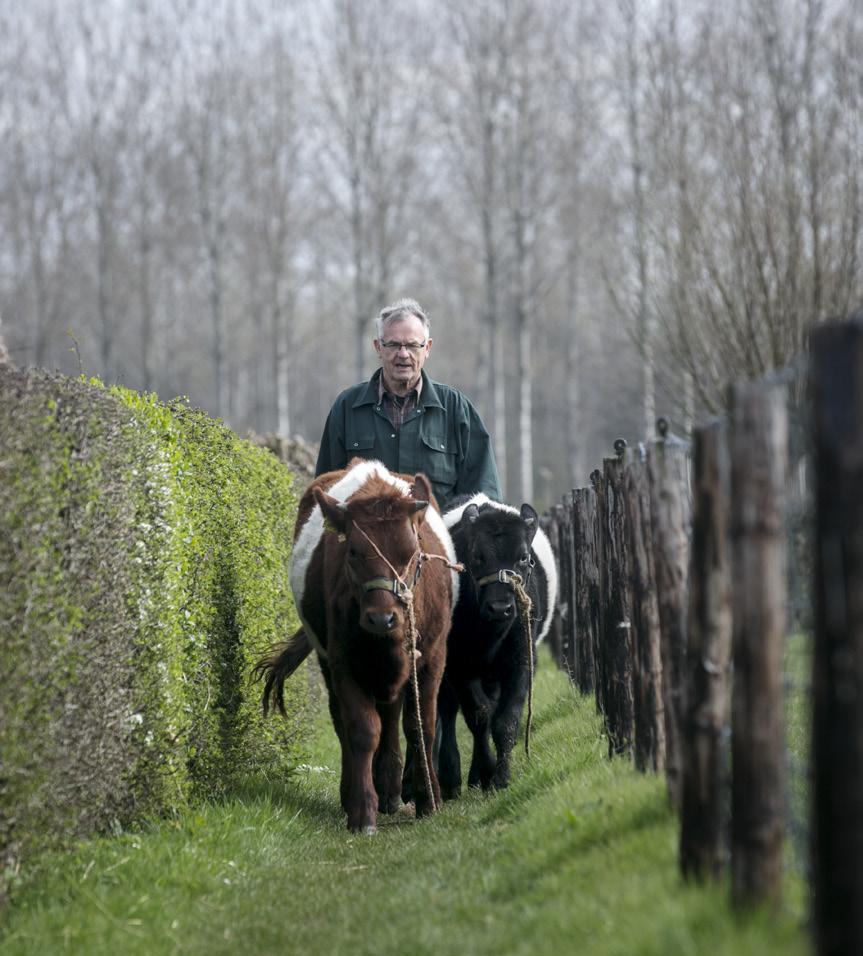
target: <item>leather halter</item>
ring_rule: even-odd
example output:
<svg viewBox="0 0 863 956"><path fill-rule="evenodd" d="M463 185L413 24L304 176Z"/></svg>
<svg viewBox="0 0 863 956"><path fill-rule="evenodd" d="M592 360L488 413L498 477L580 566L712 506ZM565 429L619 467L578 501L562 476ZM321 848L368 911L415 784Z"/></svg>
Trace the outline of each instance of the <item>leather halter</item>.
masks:
<svg viewBox="0 0 863 956"><path fill-rule="evenodd" d="M374 590L381 590L389 592L398 597L408 591L413 591L419 578L423 562L426 556L418 547L409 560L404 573L400 578L394 578L376 577L363 582L358 579L350 564L346 563L346 571L353 584L359 588L364 594ZM413 578L410 584L405 583L406 572L414 558L418 558Z"/></svg>
<svg viewBox="0 0 863 956"><path fill-rule="evenodd" d="M418 541L414 552L400 575L382 553L371 537L357 524L356 527L396 576L395 578L376 577L363 582L358 579L349 562L345 564L346 571L352 583L360 589L364 594L374 590L382 590L393 594L400 599L408 592L413 591L419 579L423 563L429 557L420 549ZM405 581L409 567L416 558L416 565L413 578L409 584Z"/></svg>
<svg viewBox="0 0 863 956"><path fill-rule="evenodd" d="M515 590L515 584L521 585L526 587L535 564L531 554L529 561L527 575L523 576L521 573L509 568L501 568L496 572L486 575L479 579L473 578L477 590L486 585L492 583L501 583Z"/></svg>

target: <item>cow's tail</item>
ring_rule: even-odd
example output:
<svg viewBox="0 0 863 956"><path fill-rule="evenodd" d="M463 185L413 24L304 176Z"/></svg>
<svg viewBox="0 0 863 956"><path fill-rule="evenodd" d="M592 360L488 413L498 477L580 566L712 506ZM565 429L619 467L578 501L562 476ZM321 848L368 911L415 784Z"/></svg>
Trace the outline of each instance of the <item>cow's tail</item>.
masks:
<svg viewBox="0 0 863 956"><path fill-rule="evenodd" d="M281 642L273 646L268 653L258 661L253 670L254 679L265 681L262 697L263 716L267 717L271 704L275 706L283 716L287 716L284 703L284 683L298 668L311 652L313 648L304 630L300 628L287 642Z"/></svg>

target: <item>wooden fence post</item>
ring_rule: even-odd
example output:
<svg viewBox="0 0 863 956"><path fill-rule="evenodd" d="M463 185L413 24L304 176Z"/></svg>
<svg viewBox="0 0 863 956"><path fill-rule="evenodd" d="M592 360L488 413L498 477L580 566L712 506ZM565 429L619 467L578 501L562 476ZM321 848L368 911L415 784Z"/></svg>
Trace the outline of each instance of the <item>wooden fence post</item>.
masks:
<svg viewBox="0 0 863 956"><path fill-rule="evenodd" d="M729 547L728 542L729 475L725 425L717 421L695 430L693 437L693 508L688 617L687 676L681 746L682 763L680 861L683 876L697 878L720 876L725 856L723 841L723 809L727 784L727 745L724 740L729 708L729 672L732 634Z"/></svg>
<svg viewBox="0 0 863 956"><path fill-rule="evenodd" d="M607 498L603 474L597 469L590 474L591 485L594 492L596 511L596 519L595 523L598 595L598 619L594 658L595 666L597 711L604 717L606 723L609 704L609 678L606 666L605 643L606 597L608 572L607 557L608 549L607 536Z"/></svg>
<svg viewBox="0 0 863 956"><path fill-rule="evenodd" d="M573 490L573 548L575 616L579 662L579 687L583 693L596 692L598 684L595 665L596 656L599 644L600 608L599 570L597 552L597 512L595 491L590 487Z"/></svg>
<svg viewBox="0 0 863 956"><path fill-rule="evenodd" d="M561 618L561 600L559 600L553 615L547 639L549 648L554 660L560 665L562 657L563 637L563 624ZM559 552L559 537L557 529L556 506L552 506L548 514L541 517L541 525L546 533L553 550L555 558L559 569L561 558Z"/></svg>
<svg viewBox="0 0 863 956"><path fill-rule="evenodd" d="M732 385L730 396L731 519L734 677L732 700L732 890L735 903L740 906L767 901L777 905L781 897L781 869L784 793L784 747L782 693L782 654L785 640L786 556L783 516L787 463L788 426L785 389L778 386L761 384Z"/></svg>
<svg viewBox="0 0 863 956"><path fill-rule="evenodd" d="M657 426L660 438L648 446L648 465L654 565L660 623L662 668L662 688L665 718L666 754L666 774L669 796L672 805L679 809L681 804L681 729L684 707L683 697L685 680L687 585L689 554L690 501L687 457L683 443L669 436L667 420L659 418Z"/></svg>
<svg viewBox="0 0 863 956"><path fill-rule="evenodd" d="M629 559L627 554L623 473L626 455L626 444L621 438L614 442L618 457L604 459L605 491L606 553L607 571L605 601L605 628L603 650L607 679L607 708L606 712L610 754L632 754L634 734L634 713L632 671L633 654Z"/></svg>
<svg viewBox="0 0 863 956"><path fill-rule="evenodd" d="M562 499L562 503L555 507L559 546L559 600L561 607L561 617L562 639L560 666L567 671L571 680L576 681L576 674L574 666L574 652L576 637L575 612L572 590L572 548L571 525L571 496L568 492Z"/></svg>
<svg viewBox="0 0 863 956"><path fill-rule="evenodd" d="M813 682L813 814L816 950L822 956L863 952L863 318L844 323L829 323L812 332L812 381L816 511L815 575L814 590L816 625Z"/></svg>
<svg viewBox="0 0 863 956"><path fill-rule="evenodd" d="M626 514L626 542L628 550L632 601L632 629L634 722L635 726L635 766L640 770L662 771L665 767L665 720L662 695L662 665L660 651L659 613L654 578L649 492L645 464L637 452L624 468L624 503Z"/></svg>

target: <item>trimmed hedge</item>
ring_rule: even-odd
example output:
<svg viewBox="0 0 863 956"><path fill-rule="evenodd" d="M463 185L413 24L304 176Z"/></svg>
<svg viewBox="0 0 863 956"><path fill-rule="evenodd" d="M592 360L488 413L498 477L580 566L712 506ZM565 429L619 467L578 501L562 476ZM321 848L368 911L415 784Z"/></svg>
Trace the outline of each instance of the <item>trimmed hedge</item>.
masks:
<svg viewBox="0 0 863 956"><path fill-rule="evenodd" d="M216 798L250 774L287 774L300 758L298 739L307 714L308 681L292 680L289 721L262 721L259 686L250 682L251 667L265 649L297 627L288 584L287 566L298 497L290 472L269 453L237 438L228 428L181 402L163 404L154 396L51 375L0 367L0 849L7 874L23 856L105 828L129 825L198 800Z"/></svg>

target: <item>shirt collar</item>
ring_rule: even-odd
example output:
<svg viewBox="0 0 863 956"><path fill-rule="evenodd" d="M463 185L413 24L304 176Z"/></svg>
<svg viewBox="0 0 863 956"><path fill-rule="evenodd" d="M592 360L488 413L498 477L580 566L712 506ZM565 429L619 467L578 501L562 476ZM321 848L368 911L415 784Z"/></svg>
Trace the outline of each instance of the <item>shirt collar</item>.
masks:
<svg viewBox="0 0 863 956"><path fill-rule="evenodd" d="M378 368L355 400L352 407L356 408L365 405L378 405L381 401L380 389L382 385L381 380L381 369ZM422 407L434 406L444 408L443 404L439 397L433 380L429 378L424 370L421 373L421 379L417 386L418 399L417 404Z"/></svg>
<svg viewBox="0 0 863 956"><path fill-rule="evenodd" d="M383 377L382 370L378 376L378 405L383 402L385 394L389 394L391 398L395 398L406 399L415 394L417 403L418 405L420 396L422 394L423 382L422 371L420 377L417 382L416 386L404 396L396 396L387 390L385 386Z"/></svg>

